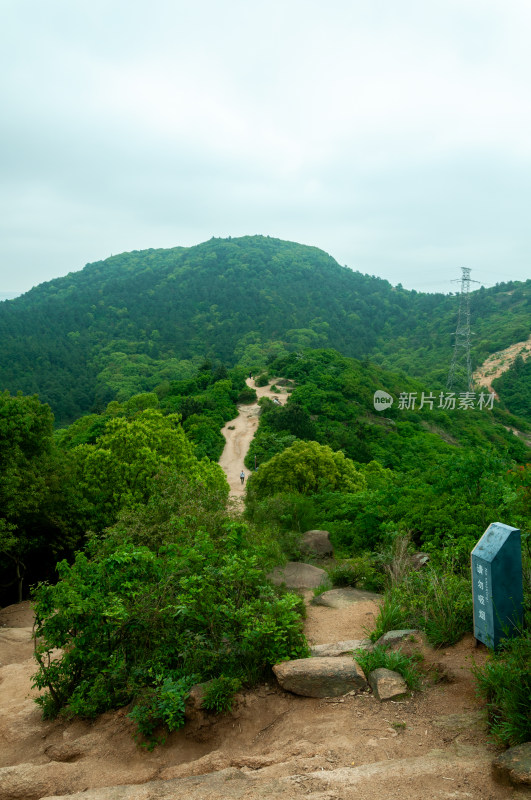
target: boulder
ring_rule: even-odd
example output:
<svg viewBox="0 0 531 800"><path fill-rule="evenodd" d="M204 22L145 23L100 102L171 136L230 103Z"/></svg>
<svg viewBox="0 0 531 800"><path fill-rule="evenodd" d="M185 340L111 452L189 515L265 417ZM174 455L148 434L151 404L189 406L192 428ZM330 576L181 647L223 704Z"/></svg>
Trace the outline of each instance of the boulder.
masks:
<svg viewBox="0 0 531 800"><path fill-rule="evenodd" d="M367 683L363 672L357 663L350 657L340 656L336 657L314 657L289 661L278 664L272 668L280 685L283 689L299 695L310 697L331 697L340 696L356 690L367 689Z"/></svg>
<svg viewBox="0 0 531 800"><path fill-rule="evenodd" d="M310 646L310 652L313 657L335 657L347 655L358 649L367 649L373 645L369 639L358 639L354 640L346 640L332 643Z"/></svg>
<svg viewBox="0 0 531 800"><path fill-rule="evenodd" d="M376 646L380 645L387 646L393 646L401 643L405 640L410 638L419 636L421 632L415 629L403 629L397 630L389 631L382 635L375 643Z"/></svg>
<svg viewBox="0 0 531 800"><path fill-rule="evenodd" d="M314 554L320 556L326 556L333 555L333 548L330 541L329 532L324 530L309 530L303 534L301 542L301 550L304 552Z"/></svg>
<svg viewBox="0 0 531 800"><path fill-rule="evenodd" d="M309 589L316 588L327 579L327 574L325 570L316 567L312 565L299 562L290 562L283 568L278 568L268 575L269 579L276 585L284 584L289 588L305 588Z"/></svg>
<svg viewBox="0 0 531 800"><path fill-rule="evenodd" d="M394 671L384 668L378 668L370 673L368 679L369 683L374 694L380 701L384 701L404 696L408 691L406 683L400 674Z"/></svg>
<svg viewBox="0 0 531 800"><path fill-rule="evenodd" d="M496 779L501 782L510 783L520 786L531 786L531 742L527 742L513 747L500 755L492 761L493 774Z"/></svg>
<svg viewBox="0 0 531 800"><path fill-rule="evenodd" d="M341 609L356 603L371 600L376 601L381 599L379 595L371 592L349 587L335 589L329 590L313 598L311 602L315 605L320 605L336 609Z"/></svg>

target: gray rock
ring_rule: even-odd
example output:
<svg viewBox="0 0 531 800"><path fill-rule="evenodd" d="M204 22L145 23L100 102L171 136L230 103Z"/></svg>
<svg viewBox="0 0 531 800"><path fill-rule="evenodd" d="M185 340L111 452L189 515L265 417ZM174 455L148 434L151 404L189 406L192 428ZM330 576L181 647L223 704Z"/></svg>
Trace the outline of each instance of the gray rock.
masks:
<svg viewBox="0 0 531 800"><path fill-rule="evenodd" d="M394 671L384 668L379 668L369 673L368 680L375 696L381 701L388 700L404 696L408 691L406 683L400 674Z"/></svg>
<svg viewBox="0 0 531 800"><path fill-rule="evenodd" d="M369 649L372 645L369 639L358 639L356 640L347 640L331 643L319 645L315 645L310 648L311 655L314 657L335 657L347 655L358 649Z"/></svg>
<svg viewBox="0 0 531 800"><path fill-rule="evenodd" d="M389 646L397 644L410 637L420 635L420 631L413 629L403 629L399 630L388 631L384 634L376 641L375 645L384 645Z"/></svg>
<svg viewBox="0 0 531 800"><path fill-rule="evenodd" d="M316 588L327 579L327 575L326 571L311 565L299 562L289 562L284 568L278 568L268 575L269 579L276 585L284 584L289 588Z"/></svg>
<svg viewBox="0 0 531 800"><path fill-rule="evenodd" d="M336 609L344 608L355 603L371 600L376 601L382 598L380 595L367 591L348 587L329 590L313 598L311 602L315 605L320 605Z"/></svg>
<svg viewBox="0 0 531 800"><path fill-rule="evenodd" d="M339 656L337 657L318 657L288 661L275 665L273 669L279 683L283 689L299 695L311 697L333 697L343 695L355 690L367 688L367 683L363 672L357 663L350 657Z"/></svg>
<svg viewBox="0 0 531 800"><path fill-rule="evenodd" d="M301 542L301 549L305 552L315 554L321 556L333 555L333 548L329 536L329 532L324 530L309 530L303 534Z"/></svg>
<svg viewBox="0 0 531 800"><path fill-rule="evenodd" d="M430 555L427 553L420 552L412 555L411 558L413 568L418 570L427 565L430 560Z"/></svg>
<svg viewBox="0 0 531 800"><path fill-rule="evenodd" d="M492 761L493 774L496 779L501 782L511 783L520 786L531 786L531 742L527 742L513 747L500 755Z"/></svg>
<svg viewBox="0 0 531 800"><path fill-rule="evenodd" d="M486 711L480 710L478 711L457 713L441 716L433 720L432 724L436 727L451 729L485 728L487 719Z"/></svg>

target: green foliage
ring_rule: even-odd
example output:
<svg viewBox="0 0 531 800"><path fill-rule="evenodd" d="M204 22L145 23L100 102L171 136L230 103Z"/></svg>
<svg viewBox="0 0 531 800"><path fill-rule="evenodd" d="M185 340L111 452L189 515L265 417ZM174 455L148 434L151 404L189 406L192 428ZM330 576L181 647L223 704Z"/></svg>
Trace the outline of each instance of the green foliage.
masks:
<svg viewBox="0 0 531 800"><path fill-rule="evenodd" d="M3 599L9 602L23 599L24 583L52 576L56 559L70 555L81 538L85 507L75 483L71 459L56 449L52 435L53 418L49 406L40 403L37 397L13 396L3 391L0 395L0 586L7 591Z"/></svg>
<svg viewBox="0 0 531 800"><path fill-rule="evenodd" d="M293 444L297 440L294 435L281 432L270 432L261 428L253 438L245 458L245 466L251 470L255 468L255 462L257 467L268 461L275 455L282 452Z"/></svg>
<svg viewBox="0 0 531 800"><path fill-rule="evenodd" d="M474 671L479 696L487 702L489 728L494 738L504 746L513 746L531 740L531 718L530 709L531 687L531 636L528 630L513 638L504 640L502 649L492 653L483 667L475 666Z"/></svg>
<svg viewBox="0 0 531 800"><path fill-rule="evenodd" d="M255 389L245 386L239 393L237 398L237 402L243 404L249 404L256 403L258 399Z"/></svg>
<svg viewBox="0 0 531 800"><path fill-rule="evenodd" d="M417 572L410 572L401 582L394 585L385 593L384 602L376 620L376 629L371 637L375 641L384 633L395 628L418 628L425 631L428 641L435 647L454 644L470 631L472 626L472 598L470 579L428 566Z"/></svg>
<svg viewBox="0 0 531 800"><path fill-rule="evenodd" d="M217 539L197 530L193 542L163 545L156 551L127 541L117 546L113 538L94 541L88 554L78 554L72 567L63 561L59 566L59 581L55 586L40 584L35 593L36 628L35 639L39 669L34 679L35 686L46 690L37 701L49 717L61 713L92 717L106 710L138 701L140 708L134 714L141 731L150 734L160 722L176 726L181 722L182 698L189 683L223 676L249 684L261 679L275 662L308 654L302 631L299 598L289 594L278 596L259 565L259 552L245 540L245 530L237 524L225 528L225 535ZM61 650L60 657L51 658L55 647ZM214 703L223 703L221 689Z"/></svg>
<svg viewBox="0 0 531 800"><path fill-rule="evenodd" d="M209 711L220 713L230 710L232 706L234 695L241 687L241 681L237 678L230 678L223 675L213 679L207 684L205 694L202 703L202 707Z"/></svg>
<svg viewBox="0 0 531 800"><path fill-rule="evenodd" d="M159 410L147 409L136 414L133 418L116 417L109 420L102 435L98 437L94 445L79 445L74 451L80 466L80 485L94 509L94 524L96 528L112 524L120 510L136 507L149 501L154 479L162 470L170 469L196 484L204 483L213 490L228 489L225 477L219 466L206 460L200 461L195 457L193 446L187 438L176 415L163 416Z"/></svg>
<svg viewBox="0 0 531 800"><path fill-rule="evenodd" d="M531 423L531 359L524 360L521 354L514 361L510 368L498 378L494 380L492 385L495 390L511 413L519 416Z"/></svg>
<svg viewBox="0 0 531 800"><path fill-rule="evenodd" d="M192 248L154 249L121 254L87 266L82 271L44 284L0 306L0 384L12 391L36 392L51 405L60 424L71 422L84 413L104 409L111 400L125 401L132 395L151 391L168 382L190 378L205 359L231 364L239 363L246 372L266 368L274 375L270 360L317 347L333 348L349 356L374 359L388 367L428 379L434 389L444 384L452 350L458 304L457 297L412 292L341 266L322 250L258 235L233 239L214 239ZM529 336L529 297L531 282L502 285L472 293L471 301L475 365L490 353ZM344 375L335 388L354 397L359 391L357 376Z"/></svg>
<svg viewBox="0 0 531 800"><path fill-rule="evenodd" d="M157 744L161 744L165 741L162 735L157 736L157 730L164 729L171 732L183 726L185 721L185 703L191 687L196 681L196 676L189 676L175 680L169 675L158 675L153 677L153 684L143 689L137 699L129 716L137 725L137 738L151 750Z"/></svg>
<svg viewBox="0 0 531 800"><path fill-rule="evenodd" d="M378 563L374 557L367 553L360 556L348 559L338 563L328 570L328 575L331 582L335 587L344 587L348 586L361 588L370 591L381 591L384 587L384 575Z"/></svg>
<svg viewBox="0 0 531 800"><path fill-rule="evenodd" d="M298 441L263 465L249 479L247 493L250 502L278 492L295 492L308 495L323 490L342 489L353 492L363 490L366 481L356 468L353 462L346 458L342 452L334 452L330 447L313 442Z"/></svg>
<svg viewBox="0 0 531 800"><path fill-rule="evenodd" d="M256 386L259 387L263 387L268 385L269 381L269 377L267 373L262 373L256 377L254 381Z"/></svg>
<svg viewBox="0 0 531 800"><path fill-rule="evenodd" d="M420 676L418 664L421 657L409 656L400 649L396 650L390 650L387 646L377 645L370 650L362 649L356 650L354 654L355 659L367 676L373 671L380 668L388 669L399 673L404 679L409 690L417 690L420 685Z"/></svg>

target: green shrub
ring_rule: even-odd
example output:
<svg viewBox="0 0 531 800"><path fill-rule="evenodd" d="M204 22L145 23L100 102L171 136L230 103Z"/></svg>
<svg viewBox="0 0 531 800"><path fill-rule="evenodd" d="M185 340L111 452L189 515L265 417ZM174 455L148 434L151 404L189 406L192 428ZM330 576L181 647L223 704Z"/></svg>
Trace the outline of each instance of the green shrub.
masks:
<svg viewBox="0 0 531 800"><path fill-rule="evenodd" d="M256 377L255 380L255 386L260 387L262 387L268 385L269 381L269 377L267 373L262 373Z"/></svg>
<svg viewBox="0 0 531 800"><path fill-rule="evenodd" d="M202 707L210 711L221 713L231 709L235 693L241 688L241 681L237 678L230 678L222 675L209 682L207 686L204 698L202 703Z"/></svg>
<svg viewBox="0 0 531 800"><path fill-rule="evenodd" d="M472 629L472 596L469 578L456 575L450 572L441 572L429 566L417 572L411 572L399 583L393 586L386 592L383 605L376 620L376 630L373 635L376 638L389 630L407 627L423 629L429 642L436 647L454 644Z"/></svg>
<svg viewBox="0 0 531 800"><path fill-rule="evenodd" d="M156 676L153 685L144 688L137 700L129 716L137 724L137 738L146 740L148 748L152 749L154 745L164 741L164 735L156 736L156 730L164 728L170 732L184 725L185 719L185 702L191 687L196 681L196 676L190 676L184 679L175 680L170 676Z"/></svg>
<svg viewBox="0 0 531 800"><path fill-rule="evenodd" d="M371 591L382 591L384 584L384 575L377 567L374 558L367 554L349 559L337 564L328 570L329 579L334 586L339 587L349 586L362 588Z"/></svg>
<svg viewBox="0 0 531 800"><path fill-rule="evenodd" d="M92 541L90 557L80 553L71 567L64 561L58 566L59 582L54 586L40 584L35 593L36 626L35 630L36 656L39 666L33 685L46 690L37 700L47 717L63 714L93 717L106 710L134 703L133 715L140 734L151 736L160 724L170 729L181 724L185 692L192 683L225 677L230 684L219 683L212 704L223 704L223 691L240 683L250 685L269 675L270 667L279 661L308 655L300 611L300 598L290 593L281 594L269 584L261 567L261 550L245 542L245 527L236 523L226 527L224 537L218 539L198 530L191 542L161 545L157 553L144 546L110 540ZM50 658L56 647L62 651L58 658Z"/></svg>
<svg viewBox="0 0 531 800"><path fill-rule="evenodd" d="M482 667L475 666L473 670L476 681L478 695L487 701L489 729L494 738L506 746L512 746L531 740L531 633L523 631L520 636L503 641L503 649L491 654L486 664Z"/></svg>
<svg viewBox="0 0 531 800"><path fill-rule="evenodd" d="M241 404L247 404L256 403L258 399L255 389L245 386L239 393L237 398L237 402Z"/></svg>
<svg viewBox="0 0 531 800"><path fill-rule="evenodd" d="M388 649L386 646L378 645L371 650L360 649L354 652L354 658L367 676L373 671L379 668L385 668L399 673L404 679L409 689L414 690L418 689L420 684L420 674L418 668L418 664L422 656L408 656L399 649L394 651Z"/></svg>

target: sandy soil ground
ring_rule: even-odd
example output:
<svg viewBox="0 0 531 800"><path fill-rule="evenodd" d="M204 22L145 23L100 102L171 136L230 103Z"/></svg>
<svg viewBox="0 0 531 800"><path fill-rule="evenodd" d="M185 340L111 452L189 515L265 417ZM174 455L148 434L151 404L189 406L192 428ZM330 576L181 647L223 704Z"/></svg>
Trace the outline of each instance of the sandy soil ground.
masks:
<svg viewBox="0 0 531 800"><path fill-rule="evenodd" d="M505 349L489 356L485 361L473 374L473 379L475 384L487 388L489 393L493 392L492 381L499 377L509 369L518 355L521 355L525 361L531 354L531 335L528 340L516 343Z"/></svg>
<svg viewBox="0 0 531 800"><path fill-rule="evenodd" d="M369 694L330 699L302 698L281 691L274 682L240 694L231 714L192 723L169 737L165 745L148 752L135 744L126 709L108 713L93 722L78 720L43 721L32 699L37 693L30 685L34 670L31 637L32 612L28 602L0 610L0 800L29 800L86 791L95 787L143 784L199 775L218 773L223 785L228 767L237 776L252 778L242 798L282 797L288 800L305 796L319 800L425 800L429 798L488 800L525 797L523 793L493 782L489 764L496 751L488 742L483 714L476 698L470 670L473 658L482 664L487 651L475 648L472 637L465 638L459 645L438 652L423 646L425 663L433 668L422 690L400 702L380 703ZM339 610L309 605L305 629L310 643L317 644L361 637L377 610L376 603L364 602ZM169 798L210 798L233 797L232 790L196 789L188 795L177 781ZM145 796L154 799L162 790L155 785ZM110 799L120 796L107 789L101 796Z"/></svg>
<svg viewBox="0 0 531 800"><path fill-rule="evenodd" d="M227 477L231 490L231 497L242 498L245 492L245 484L241 483L240 474L243 470L247 478L250 473L244 465L244 459L252 439L258 427L260 407L257 403L249 405L240 405L238 417L228 422L221 431L226 440L226 444L219 462ZM279 391L272 392L271 386L276 384L273 380L265 387L256 387L254 379L250 378L246 382L248 386L255 389L259 399L265 396L277 399L280 404L284 404L287 399L286 391L279 386Z"/></svg>

